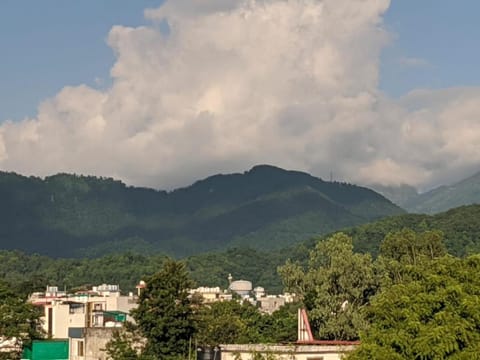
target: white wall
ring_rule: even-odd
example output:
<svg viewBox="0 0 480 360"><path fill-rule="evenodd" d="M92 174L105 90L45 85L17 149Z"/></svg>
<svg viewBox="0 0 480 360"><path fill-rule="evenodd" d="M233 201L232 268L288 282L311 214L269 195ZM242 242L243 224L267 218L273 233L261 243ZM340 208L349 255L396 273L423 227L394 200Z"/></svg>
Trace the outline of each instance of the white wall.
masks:
<svg viewBox="0 0 480 360"><path fill-rule="evenodd" d="M267 358L272 358L280 360L341 360L343 355L348 352L353 350L355 346L349 345L344 346L332 345L274 345L252 344L248 345L220 345L221 351L221 360L238 360L238 354L241 360L252 360L255 353L259 353L263 355Z"/></svg>

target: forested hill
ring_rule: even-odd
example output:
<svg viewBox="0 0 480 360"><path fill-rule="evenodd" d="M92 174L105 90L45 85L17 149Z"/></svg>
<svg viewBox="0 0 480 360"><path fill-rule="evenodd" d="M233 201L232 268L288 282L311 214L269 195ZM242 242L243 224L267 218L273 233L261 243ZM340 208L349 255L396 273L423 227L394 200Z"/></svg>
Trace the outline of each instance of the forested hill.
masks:
<svg viewBox="0 0 480 360"><path fill-rule="evenodd" d="M133 289L138 280L157 271L166 257L160 254L136 254L130 251L108 255L93 259L57 259L11 251L0 251L0 276L11 283L20 284L42 290L46 283L70 288L86 284L117 283L126 291ZM270 292L282 292L282 285L277 272L277 267L284 264L288 258L303 264L308 263L309 253L318 241L328 238L330 234L323 237L309 240L286 248L270 251L264 251L245 248L234 248L224 251L210 252L187 257L185 261L198 285L227 287L227 277L230 272L236 279L248 279L256 285L263 286ZM377 254L381 242L388 233L400 231L406 227L418 232L429 230L440 230L444 232L445 242L450 255L461 256L480 252L480 204L458 208L433 216L412 214L395 216L342 231L353 237L355 252L367 252Z"/></svg>
<svg viewBox="0 0 480 360"><path fill-rule="evenodd" d="M407 214L386 218L370 223L360 225L343 231L348 235L352 236L355 250L361 252L368 252L374 255L378 253L380 243L388 233L402 230L404 228L408 228L418 232L434 230L439 230L444 234L445 244L449 253L456 256L463 256L471 254L480 253L480 216L480 205L470 205L451 209L445 212L433 215L419 214ZM307 246L312 247L312 239Z"/></svg>
<svg viewBox="0 0 480 360"><path fill-rule="evenodd" d="M21 250L54 256L92 256L129 250L146 253L153 251L180 256L216 249L248 245L255 248L267 250L281 247L312 237L387 216L403 213L401 209L372 190L349 184L323 181L308 174L262 165L242 174L216 175L197 182L190 186L170 192L131 187L112 179L62 174L51 176L44 179L23 176L12 173L0 173L0 248Z"/></svg>
<svg viewBox="0 0 480 360"><path fill-rule="evenodd" d="M430 213L428 214L438 213L459 206L480 203L480 172L474 175L454 184L446 186L442 186L412 198L404 204L406 209L412 212L419 213Z"/></svg>
<svg viewBox="0 0 480 360"><path fill-rule="evenodd" d="M405 184L397 186L385 186L377 184L373 184L368 187L381 194L393 202L409 212L421 214L434 214L446 211L463 205L480 204L480 171L476 174L451 185L444 185L423 193L419 193L414 187Z"/></svg>

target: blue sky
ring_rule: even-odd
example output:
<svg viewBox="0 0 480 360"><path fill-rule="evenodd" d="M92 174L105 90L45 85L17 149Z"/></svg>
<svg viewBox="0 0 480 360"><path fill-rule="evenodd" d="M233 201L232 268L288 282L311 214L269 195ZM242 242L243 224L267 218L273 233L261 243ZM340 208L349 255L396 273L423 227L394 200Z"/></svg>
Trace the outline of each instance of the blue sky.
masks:
<svg viewBox="0 0 480 360"><path fill-rule="evenodd" d="M113 25L138 26L145 23L143 12L145 8L156 7L161 4L162 0L137 0L133 1L121 0L84 0L80 1L48 0L42 1L20 0L2 0L0 7L0 46L2 57L0 68L0 121L7 119L21 119L27 115L33 117L40 102L54 95L66 85L77 85L83 83L97 87L96 78L108 83L109 71L114 61L114 54L106 43L106 36Z"/></svg>
<svg viewBox="0 0 480 360"><path fill-rule="evenodd" d="M338 179L362 184L381 183L386 185L411 184L423 190L457 181L480 170L480 71L479 23L480 3L476 0L391 0L362 0L256 0L79 0L4 0L0 2L0 169L43 176L61 171L114 177L131 184L170 189L218 172L242 171L261 162L309 172L322 178L334 171ZM173 25L169 35L159 25L165 18ZM389 41L376 25L382 19Z"/></svg>
<svg viewBox="0 0 480 360"><path fill-rule="evenodd" d="M7 119L16 120L35 115L38 103L54 95L64 86L84 83L96 87L104 87L109 85L109 71L114 61L113 53L106 43L106 36L113 25L137 26L144 24L143 9L159 6L163 0L88 0L76 1L54 0L33 1L29 0L2 0L0 7L0 46L2 57L0 69L0 121ZM478 44L480 29L478 18L480 11L480 2L473 0L393 0L385 18L386 27L392 33L392 44L383 50L380 87L391 96L398 96L416 88L441 88L446 87L480 85L480 48Z"/></svg>
<svg viewBox="0 0 480 360"><path fill-rule="evenodd" d="M399 95L418 87L439 88L455 86L478 86L480 82L480 73L477 68L480 61L480 47L476 45L480 34L480 24L477 19L480 11L480 2L473 0L420 0L393 0L385 18L385 23L394 36L392 45L384 50L381 78L382 82L381 87L390 94ZM426 64L407 67L400 64L402 58L413 58L426 60Z"/></svg>

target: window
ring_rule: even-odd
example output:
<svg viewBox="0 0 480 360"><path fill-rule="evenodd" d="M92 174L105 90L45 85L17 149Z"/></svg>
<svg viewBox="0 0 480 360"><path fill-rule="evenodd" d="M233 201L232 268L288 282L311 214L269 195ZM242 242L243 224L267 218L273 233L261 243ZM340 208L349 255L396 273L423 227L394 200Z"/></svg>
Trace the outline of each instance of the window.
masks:
<svg viewBox="0 0 480 360"><path fill-rule="evenodd" d="M77 344L77 356L82 356L83 358L84 354L84 342L82 341L78 341Z"/></svg>
<svg viewBox="0 0 480 360"><path fill-rule="evenodd" d="M73 303L69 305L69 313L71 314L75 314L84 313L84 304L74 303Z"/></svg>

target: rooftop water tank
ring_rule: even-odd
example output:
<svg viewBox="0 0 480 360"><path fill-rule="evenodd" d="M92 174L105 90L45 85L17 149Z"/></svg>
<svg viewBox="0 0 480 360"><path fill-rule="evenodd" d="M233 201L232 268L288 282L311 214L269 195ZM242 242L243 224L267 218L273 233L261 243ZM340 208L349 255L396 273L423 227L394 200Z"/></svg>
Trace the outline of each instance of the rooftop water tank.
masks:
<svg viewBox="0 0 480 360"><path fill-rule="evenodd" d="M252 284L250 281L242 280L238 280L232 282L229 287L230 290L242 296L246 296L249 295L249 294L252 289Z"/></svg>

